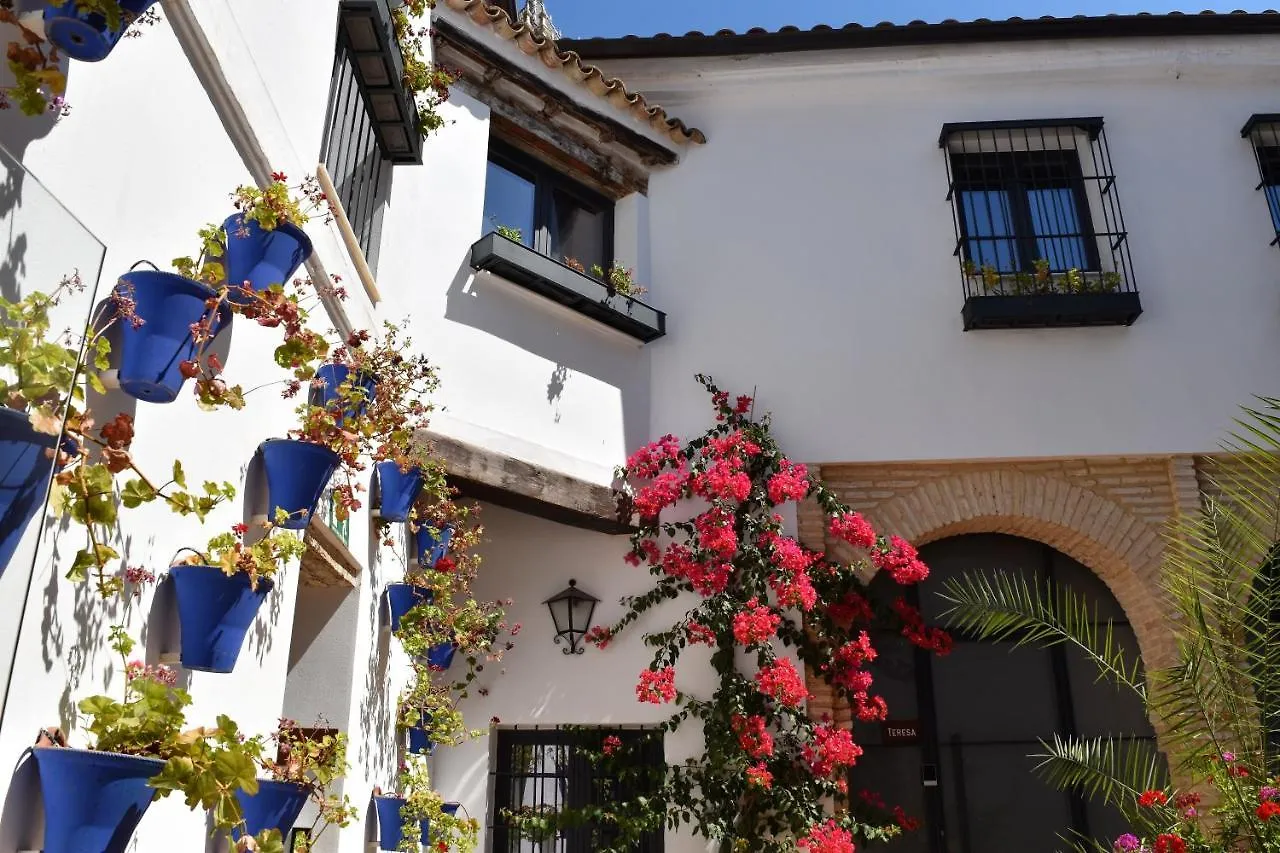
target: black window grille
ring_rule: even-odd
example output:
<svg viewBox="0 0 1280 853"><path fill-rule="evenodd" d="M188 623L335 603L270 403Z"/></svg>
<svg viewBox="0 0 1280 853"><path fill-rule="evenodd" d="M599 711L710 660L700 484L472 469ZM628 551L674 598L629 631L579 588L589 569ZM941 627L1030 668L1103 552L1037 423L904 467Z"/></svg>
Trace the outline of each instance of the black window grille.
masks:
<svg viewBox="0 0 1280 853"><path fill-rule="evenodd" d="M549 166L497 141L491 143L486 178L483 233L499 232L556 261L590 273L595 265L606 271L613 262L614 205L611 200L574 181Z"/></svg>
<svg viewBox="0 0 1280 853"><path fill-rule="evenodd" d="M606 824L557 826L556 816L565 810L622 803L652 790L665 766L662 731L642 728L560 727L499 729L496 734L495 785L489 829L494 853L588 853L616 841L616 832ZM606 738L617 738L622 752L631 764L625 778L610 774L603 765L591 759L602 752ZM663 832L657 829L632 848L638 853L663 853Z"/></svg>
<svg viewBox="0 0 1280 853"><path fill-rule="evenodd" d="M345 0L340 8L340 21L326 125L320 156L335 186L339 200L371 270L376 270L383 216L390 190L393 162L415 162L411 152L402 156L399 150L407 137L402 126L411 109L401 104L403 93L391 91L386 79L399 61L394 42L388 43L384 30L390 26L384 0Z"/></svg>
<svg viewBox="0 0 1280 853"><path fill-rule="evenodd" d="M1280 245L1280 114L1255 114L1242 129L1242 136L1250 140L1253 146L1260 177L1260 181L1256 188L1264 194L1275 236L1270 245Z"/></svg>
<svg viewBox="0 0 1280 853"><path fill-rule="evenodd" d="M948 179L947 201L952 202L956 237L953 253L959 260L966 303L966 328L974 328L973 300L994 297L1076 296L1132 294L1122 300L1091 300L1091 306L1113 306L1099 315L1091 307L1081 314L1078 308L1064 310L1062 300L1041 301L1041 308L1022 317L998 319L993 325L1106 325L1132 322L1137 315L1136 283L1109 150L1101 118L1030 121L953 123L944 126L938 143L944 152ZM1042 315L1047 304L1053 316Z"/></svg>

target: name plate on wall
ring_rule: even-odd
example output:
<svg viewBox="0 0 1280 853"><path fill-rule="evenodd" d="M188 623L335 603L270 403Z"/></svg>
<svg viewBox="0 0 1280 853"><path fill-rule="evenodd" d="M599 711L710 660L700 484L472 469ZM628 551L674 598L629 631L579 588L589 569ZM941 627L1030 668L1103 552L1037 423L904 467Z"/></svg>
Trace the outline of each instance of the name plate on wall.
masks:
<svg viewBox="0 0 1280 853"><path fill-rule="evenodd" d="M912 719L908 720L884 720L881 724L881 737L883 745L914 745L919 743L920 737L920 727L919 720Z"/></svg>

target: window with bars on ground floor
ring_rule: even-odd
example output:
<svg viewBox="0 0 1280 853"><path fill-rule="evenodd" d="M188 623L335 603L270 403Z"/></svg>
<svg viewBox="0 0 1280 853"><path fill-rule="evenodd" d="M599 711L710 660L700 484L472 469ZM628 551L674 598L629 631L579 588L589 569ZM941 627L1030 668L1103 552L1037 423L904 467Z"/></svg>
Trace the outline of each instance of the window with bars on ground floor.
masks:
<svg viewBox="0 0 1280 853"><path fill-rule="evenodd" d="M605 822L565 827L557 817L563 812L593 806L615 806L654 789L665 767L662 730L643 728L565 727L499 729L496 733L495 787L489 824L494 853L588 853L616 841L616 832ZM598 760L608 739L613 739L620 754L628 756L625 779ZM633 848L638 853L663 853L663 833L656 830Z"/></svg>

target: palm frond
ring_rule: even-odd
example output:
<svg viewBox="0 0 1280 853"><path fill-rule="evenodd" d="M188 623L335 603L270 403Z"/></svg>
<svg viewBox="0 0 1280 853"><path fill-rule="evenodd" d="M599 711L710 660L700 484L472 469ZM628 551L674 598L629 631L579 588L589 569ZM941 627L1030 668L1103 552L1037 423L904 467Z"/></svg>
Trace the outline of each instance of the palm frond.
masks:
<svg viewBox="0 0 1280 853"><path fill-rule="evenodd" d="M1139 657L1121 646L1110 621L1100 619L1095 606L1091 607L1084 596L1065 586L1046 583L1042 590L1021 576L1002 571L990 574L972 573L946 579L940 596L951 605L941 616L948 627L972 635L981 640L1012 641L1019 645L1049 646L1067 644L1078 647L1098 668L1100 676L1132 691L1145 700L1146 690Z"/></svg>
<svg viewBox="0 0 1280 853"><path fill-rule="evenodd" d="M1145 790L1164 787L1167 783L1165 766L1158 750L1148 741L1129 738L1101 737L1089 739L1055 736L1051 742L1041 741L1044 752L1030 756L1040 760L1035 769L1044 780L1058 789L1077 793L1087 798L1114 806L1135 824L1143 818L1137 813L1136 798Z"/></svg>

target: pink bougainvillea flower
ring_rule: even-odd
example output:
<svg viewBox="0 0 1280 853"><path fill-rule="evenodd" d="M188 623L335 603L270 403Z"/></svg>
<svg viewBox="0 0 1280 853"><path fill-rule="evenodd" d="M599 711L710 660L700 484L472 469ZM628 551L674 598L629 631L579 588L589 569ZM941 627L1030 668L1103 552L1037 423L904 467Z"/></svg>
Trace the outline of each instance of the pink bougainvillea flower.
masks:
<svg viewBox="0 0 1280 853"><path fill-rule="evenodd" d="M851 831L841 828L833 819L829 819L823 823L814 825L806 836L796 842L796 849L808 853L854 853L855 848Z"/></svg>
<svg viewBox="0 0 1280 853"><path fill-rule="evenodd" d="M790 659L782 658L759 669L755 677L757 688L761 693L774 699L782 705L789 707L798 707L810 696L802 676L797 671Z"/></svg>
<svg viewBox="0 0 1280 853"><path fill-rule="evenodd" d="M641 672L639 682L636 687L636 693L639 701L657 704L669 703L675 699L677 693L674 683L674 667L668 666L659 670L647 669Z"/></svg>

